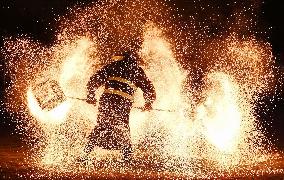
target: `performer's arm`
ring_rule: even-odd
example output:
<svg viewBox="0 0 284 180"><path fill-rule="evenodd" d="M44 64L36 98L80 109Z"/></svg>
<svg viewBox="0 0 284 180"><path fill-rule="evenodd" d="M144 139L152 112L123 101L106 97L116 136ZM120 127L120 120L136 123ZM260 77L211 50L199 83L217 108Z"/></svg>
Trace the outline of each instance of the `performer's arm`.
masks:
<svg viewBox="0 0 284 180"><path fill-rule="evenodd" d="M95 104L96 103L95 94L96 90L102 85L105 83L108 77L107 68L103 68L95 73L95 74L91 76L89 81L87 85L88 94L87 97L87 102L91 104Z"/></svg>
<svg viewBox="0 0 284 180"><path fill-rule="evenodd" d="M152 109L152 105L153 103L156 99L156 92L154 87L152 83L146 75L143 69L141 68L139 68L139 70L137 74L137 82L135 83L137 87L141 88L141 89L143 92L143 96L145 100L144 110L148 110Z"/></svg>

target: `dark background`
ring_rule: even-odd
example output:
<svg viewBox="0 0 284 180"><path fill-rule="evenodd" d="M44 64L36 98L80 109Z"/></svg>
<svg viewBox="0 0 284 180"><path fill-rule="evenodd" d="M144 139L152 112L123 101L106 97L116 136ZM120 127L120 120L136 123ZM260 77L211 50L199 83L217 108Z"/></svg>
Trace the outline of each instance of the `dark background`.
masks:
<svg viewBox="0 0 284 180"><path fill-rule="evenodd" d="M35 39L47 44L51 44L54 39L55 31L54 27L55 23L54 19L59 15L64 15L67 11L68 7L72 7L78 4L91 2L91 0L87 1L63 0L0 0L0 46L3 47L3 37L14 36L21 34L26 34ZM259 13L257 17L257 29L266 32L259 37L272 44L273 52L277 63L280 67L284 66L284 7L281 1L273 0L265 0L262 2L256 0L256 6ZM238 7L247 6L243 1L216 0L202 0L193 2L189 0L177 0L170 2L180 9L186 9L181 12L186 19L191 16L195 16L198 21L206 21L213 14L220 14L217 24L212 26L219 26L215 29L222 31L222 23L225 23L225 17L232 15ZM274 139L276 145L282 149L284 146L284 125L283 121L284 117L284 96L280 93L280 97L271 103L269 99L272 97L265 97L263 101L266 105L259 105L256 111L262 121L262 125L266 128L268 135ZM10 120L12 115L5 111L1 102L0 135L3 137L16 135L11 135L14 131L16 124ZM0 99L3 103L4 97L4 92L10 83L8 75L4 73L5 67L2 55L0 55ZM246 0L248 3L253 1ZM275 109L271 107L276 106Z"/></svg>

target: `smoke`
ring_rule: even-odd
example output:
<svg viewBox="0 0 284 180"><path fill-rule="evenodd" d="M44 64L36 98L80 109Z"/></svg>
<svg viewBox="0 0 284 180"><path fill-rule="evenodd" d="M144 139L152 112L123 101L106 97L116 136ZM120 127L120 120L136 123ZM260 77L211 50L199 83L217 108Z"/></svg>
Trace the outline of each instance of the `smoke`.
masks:
<svg viewBox="0 0 284 180"><path fill-rule="evenodd" d="M259 120L254 113L255 103L262 94L274 89L275 81L275 69L270 44L257 39L251 30L255 25L251 17L243 15L242 11L232 9L231 20L222 31L217 33L197 16L190 21L181 24L182 16L176 15L177 11L163 1L142 1L115 0L111 1L102 1L72 8L66 15L58 18L57 39L50 48L27 37L6 40L4 52L13 83L9 90L7 104L17 110L22 109L30 121L19 126L26 131L28 136L39 139L33 148L37 150L33 156L34 166L40 166L50 171L69 172L81 171L106 173L118 171L124 173L131 171L138 172L143 170L143 165L151 171L167 171L192 177L214 177L215 169L223 175L228 174L241 173L243 166L261 163L271 157L270 151L274 148L263 134L263 129L259 125ZM103 66L111 62L111 55L124 50L129 50L139 55L141 64L157 90L157 100L153 107L174 112L142 112L133 108L130 115L131 137L135 152L135 165L131 170L119 166L117 161L121 158L118 152L107 152L101 149L93 151L88 165L79 168L73 163L82 151L88 135L96 124L97 108L82 101L75 100L67 97L87 97L86 85L90 76ZM57 81L67 98L59 101L57 106L49 111L42 109L38 101L53 97L54 92L44 87L42 82ZM144 102L141 90L135 94L135 106L142 106ZM213 29L219 24L218 18L227 19L214 13L212 25ZM269 168L262 170L270 173ZM248 174L254 171L248 168ZM97 93L98 99L102 89ZM159 164L159 168L152 167Z"/></svg>

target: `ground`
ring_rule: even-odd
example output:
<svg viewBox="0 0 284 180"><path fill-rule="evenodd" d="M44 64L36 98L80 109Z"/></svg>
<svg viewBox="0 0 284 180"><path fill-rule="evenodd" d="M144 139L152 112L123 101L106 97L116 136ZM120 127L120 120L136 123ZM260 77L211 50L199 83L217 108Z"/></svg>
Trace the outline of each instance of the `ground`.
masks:
<svg viewBox="0 0 284 180"><path fill-rule="evenodd" d="M97 171L99 172L80 173L75 176L71 174L67 173L59 173L49 172L46 170L35 167L29 162L27 157L31 156L30 155L29 147L17 138L13 137L1 137L0 154L0 179L102 179L137 179L135 178L144 179L148 178L153 179L179 179L177 178L186 179L191 177L183 175L178 174L174 174L170 172L159 172L158 166L154 168L151 166L152 170L147 171L147 167L145 165L143 172L137 171L137 167L124 173L112 171L113 172L105 172ZM283 168L284 170L284 152L279 158L267 161L249 169L254 169L258 172L260 172L264 169L270 168L270 169L274 170L274 174L269 174L265 173L259 176L253 175L249 177L240 175L232 175L232 177L219 177L223 179L236 179L234 178L243 179L251 178L256 179L284 179ZM218 172L216 172L214 176L218 178ZM139 169L143 166L141 163ZM101 171L104 171L103 167Z"/></svg>

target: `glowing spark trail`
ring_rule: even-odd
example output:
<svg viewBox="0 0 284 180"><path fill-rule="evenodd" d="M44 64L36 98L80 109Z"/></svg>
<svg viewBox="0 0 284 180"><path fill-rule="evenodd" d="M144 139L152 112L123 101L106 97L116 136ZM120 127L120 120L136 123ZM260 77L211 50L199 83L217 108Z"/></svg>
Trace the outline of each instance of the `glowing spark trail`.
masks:
<svg viewBox="0 0 284 180"><path fill-rule="evenodd" d="M239 38L235 32L213 39L197 31L176 25L177 18L171 14L173 10L162 1L114 0L112 1L103 1L71 9L67 15L58 19L57 41L50 48L24 37L14 40L9 38L5 42L5 55L13 76L14 86L10 88L9 100L8 104L20 107L24 106L24 111L28 111L29 122L19 126L32 136L39 139L34 148L33 160L36 166L44 168L49 172L83 174L94 173L98 176L117 172L126 174L133 173L143 177L156 173L172 174L192 178L206 178L232 176L255 175L259 173L252 168L272 157L270 153L273 147L264 135L253 110L259 95L270 90L274 83L273 60L269 44L260 42L252 37ZM130 116L131 140L134 147L134 165L130 167L121 165L119 152L96 149L91 153L91 157L87 164L78 165L74 162L84 148L88 135L96 124L97 107L69 97L87 98L86 86L91 75L108 63L114 61L110 58L116 51L130 46L141 58L140 63L153 83L157 92L157 100L153 107L175 111L170 113L159 111L142 112L138 109L132 109ZM139 89L135 94L134 106L143 106L144 102L142 93ZM203 75L198 85L192 64L197 64ZM57 82L62 93L57 92L53 89L45 86L43 82ZM46 102L46 99L55 99L57 103L51 104ZM196 58L194 63L186 59L189 55ZM40 103L46 103L50 111L42 108ZM103 89L102 87L96 95L98 100ZM261 172L272 173L268 167ZM21 99L13 100L20 93ZM198 47L202 55L197 52ZM198 42L193 41L199 38Z"/></svg>

